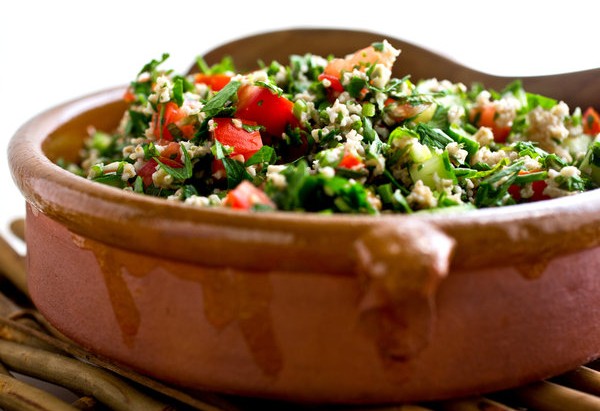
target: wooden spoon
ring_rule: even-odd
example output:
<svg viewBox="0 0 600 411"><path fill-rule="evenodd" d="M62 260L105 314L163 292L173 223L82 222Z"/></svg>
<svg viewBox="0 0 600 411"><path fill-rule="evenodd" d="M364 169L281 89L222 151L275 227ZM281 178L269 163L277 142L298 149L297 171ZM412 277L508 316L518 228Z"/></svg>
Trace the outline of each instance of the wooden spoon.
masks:
<svg viewBox="0 0 600 411"><path fill-rule="evenodd" d="M225 56L232 56L237 69L242 70L256 69L259 59L269 64L273 59L286 64L291 54L301 54L310 53L322 56L334 55L340 57L376 42L385 39L402 52L393 69L394 76L399 77L409 74L413 80L432 78L445 79L470 85L475 82L481 82L485 87L500 90L517 78L488 74L465 66L448 58L426 49L381 33L354 30L295 28L293 29L268 32L249 36L223 44L205 53L204 57L208 64L218 63ZM572 108L593 106L600 107L600 68L587 70L550 75L520 77L526 90L564 101Z"/></svg>

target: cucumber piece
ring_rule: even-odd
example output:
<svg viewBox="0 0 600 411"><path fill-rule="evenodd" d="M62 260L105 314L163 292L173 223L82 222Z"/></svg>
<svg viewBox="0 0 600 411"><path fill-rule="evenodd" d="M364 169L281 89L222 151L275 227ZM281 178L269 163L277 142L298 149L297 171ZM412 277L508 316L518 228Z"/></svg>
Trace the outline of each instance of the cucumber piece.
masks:
<svg viewBox="0 0 600 411"><path fill-rule="evenodd" d="M579 167L582 174L587 175L596 185L600 185L600 141L596 141L590 145L584 158L582 162Z"/></svg>
<svg viewBox="0 0 600 411"><path fill-rule="evenodd" d="M478 142L472 138L471 134L470 134L459 126L454 123L449 126L447 134L456 142L462 144L463 148L468 152L468 158L476 154L475 153L479 150L480 146Z"/></svg>
<svg viewBox="0 0 600 411"><path fill-rule="evenodd" d="M416 124L419 123L428 123L433 117L435 113L438 106L434 103L430 103L428 107L412 119L412 122Z"/></svg>
<svg viewBox="0 0 600 411"><path fill-rule="evenodd" d="M441 179L451 179L455 185L458 182L452 165L450 161L448 153L445 151L440 154L434 152L430 158L424 162L412 164L409 170L409 173L413 182L420 180L434 191L436 189L436 185L434 175L436 175Z"/></svg>
<svg viewBox="0 0 600 411"><path fill-rule="evenodd" d="M412 162L418 163L422 163L432 157L431 150L427 146L420 143L419 140L419 135L413 130L403 127L398 127L393 130L389 137L389 144L393 147L405 147Z"/></svg>
<svg viewBox="0 0 600 411"><path fill-rule="evenodd" d="M410 158L415 163L423 163L428 160L432 157L432 151L427 146L422 144L415 139L410 145L408 153Z"/></svg>

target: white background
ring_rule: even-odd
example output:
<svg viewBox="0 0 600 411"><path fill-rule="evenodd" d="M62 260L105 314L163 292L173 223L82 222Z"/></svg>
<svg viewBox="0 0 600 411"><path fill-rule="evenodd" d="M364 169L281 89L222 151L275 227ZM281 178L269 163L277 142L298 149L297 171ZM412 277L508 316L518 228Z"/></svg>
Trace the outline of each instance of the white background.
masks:
<svg viewBox="0 0 600 411"><path fill-rule="evenodd" d="M340 2L307 0L277 1L214 1L162 0L42 1L20 0L3 5L0 14L0 153L0 190L2 201L0 208L0 232L5 232L8 220L24 215L24 202L14 184L7 166L6 147L17 128L37 113L64 101L105 88L128 83L146 62L166 52L172 54L167 66L179 72L186 71L198 55L220 44L249 34L293 27L335 27L367 30L389 35L439 52L469 66L495 74L520 75L543 74L600 67L600 50L597 45L600 16L600 7L590 0L550 1L445 1L437 0Z"/></svg>

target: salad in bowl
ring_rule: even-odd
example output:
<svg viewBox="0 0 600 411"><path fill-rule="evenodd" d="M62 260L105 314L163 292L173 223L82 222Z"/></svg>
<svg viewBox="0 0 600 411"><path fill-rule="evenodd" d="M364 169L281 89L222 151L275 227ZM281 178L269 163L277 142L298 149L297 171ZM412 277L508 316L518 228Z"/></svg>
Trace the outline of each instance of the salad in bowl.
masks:
<svg viewBox="0 0 600 411"><path fill-rule="evenodd" d="M145 65L122 96L128 105L117 131L91 129L79 162L64 165L74 172L98 182L137 192L203 207L227 207L239 209L379 214L495 207L572 195L595 188L600 184L600 118L593 107L570 108L565 102L525 91L520 81L514 81L498 92L478 83L468 86L446 80L392 77L393 64L402 64L400 51L383 39L342 58L311 55L292 55L287 62L272 61L251 72L238 72L231 57L209 67L200 57L196 74L181 75L162 68L168 55Z"/></svg>

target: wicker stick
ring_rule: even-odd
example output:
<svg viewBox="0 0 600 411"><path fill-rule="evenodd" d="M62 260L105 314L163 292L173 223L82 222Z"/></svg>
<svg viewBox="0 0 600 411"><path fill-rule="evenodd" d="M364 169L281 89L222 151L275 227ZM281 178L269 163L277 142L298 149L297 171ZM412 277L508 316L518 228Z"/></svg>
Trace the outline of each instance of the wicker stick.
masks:
<svg viewBox="0 0 600 411"><path fill-rule="evenodd" d="M155 380L115 364L109 360L102 358L87 351L73 343L55 338L37 330L24 326L19 323L0 317L0 326L4 326L11 327L38 339L65 353L69 354L86 362L108 370L157 392L173 399L181 403L202 411L237 411L241 410L224 399L212 394L198 393L203 399L188 394L184 392L161 383Z"/></svg>
<svg viewBox="0 0 600 411"><path fill-rule="evenodd" d="M346 410L349 411L433 411L429 408L426 408L422 406L416 405L407 404L403 405L392 406L376 407L366 407L368 408L361 407L355 408L357 407L351 407ZM338 408L335 409L341 411L344 409Z"/></svg>
<svg viewBox="0 0 600 411"><path fill-rule="evenodd" d="M10 372L3 363L0 362L0 374L7 376L11 376Z"/></svg>
<svg viewBox="0 0 600 411"><path fill-rule="evenodd" d="M3 340L0 340L0 360L9 368L26 375L56 384L77 392L92 396L113 409L125 411L162 411L171 408L139 392L119 379L105 371L77 360L42 350Z"/></svg>
<svg viewBox="0 0 600 411"><path fill-rule="evenodd" d="M564 385L598 396L600 396L600 371L584 366L581 366L556 378L556 381Z"/></svg>
<svg viewBox="0 0 600 411"><path fill-rule="evenodd" d="M444 411L483 411L481 410L490 411L516 411L515 409L490 399L481 397L475 397L473 398L467 398L445 401L440 404L440 409Z"/></svg>
<svg viewBox="0 0 600 411"><path fill-rule="evenodd" d="M34 329L41 330L41 328L37 322L26 315L30 310L21 308L0 291L0 317L2 318L13 319L23 325ZM49 351L57 351L54 347L27 334L13 328L2 325L0 325L0 338L36 347L45 349Z"/></svg>
<svg viewBox="0 0 600 411"><path fill-rule="evenodd" d="M4 374L0 374L0 407L5 410L10 411L77 411L77 408L59 399L53 395L43 390L36 388Z"/></svg>
<svg viewBox="0 0 600 411"><path fill-rule="evenodd" d="M83 411L92 411L97 409L99 404L97 400L96 401L93 397L87 396L85 396L78 399L74 402L71 405L75 407L77 409Z"/></svg>
<svg viewBox="0 0 600 411"><path fill-rule="evenodd" d="M17 237L24 241L25 239L25 221L23 218L19 218L12 221L11 221L10 225L10 229L13 234Z"/></svg>
<svg viewBox="0 0 600 411"><path fill-rule="evenodd" d="M553 383L545 381L540 381L523 387L517 388L511 391L512 395L522 401L526 407L529 407L538 411L596 411L600 410L600 398L577 390Z"/></svg>
<svg viewBox="0 0 600 411"><path fill-rule="evenodd" d="M0 272L23 293L27 296L29 296L27 285L25 264L22 256L16 252L6 239L0 236Z"/></svg>

